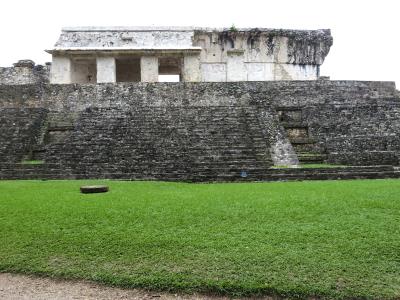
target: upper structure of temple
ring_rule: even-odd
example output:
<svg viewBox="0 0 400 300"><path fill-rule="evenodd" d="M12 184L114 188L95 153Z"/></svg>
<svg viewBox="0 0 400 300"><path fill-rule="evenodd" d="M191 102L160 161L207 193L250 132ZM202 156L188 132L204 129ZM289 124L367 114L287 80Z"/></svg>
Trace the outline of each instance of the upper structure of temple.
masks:
<svg viewBox="0 0 400 300"><path fill-rule="evenodd" d="M46 51L52 54L52 63L50 77L50 83L93 83L116 82L159 82L159 75L179 75L179 80L189 82L263 81L274 80L318 80L320 67L329 51L332 41L330 30L284 30L257 28L245 29L238 28L220 29L183 27L76 27L72 28L64 28L54 48Z"/></svg>

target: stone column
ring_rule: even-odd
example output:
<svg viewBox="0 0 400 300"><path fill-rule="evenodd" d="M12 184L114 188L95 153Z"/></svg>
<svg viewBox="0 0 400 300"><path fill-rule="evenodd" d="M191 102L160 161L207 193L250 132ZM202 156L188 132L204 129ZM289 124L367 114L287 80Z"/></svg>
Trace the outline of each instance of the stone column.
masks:
<svg viewBox="0 0 400 300"><path fill-rule="evenodd" d="M158 62L158 58L154 56L142 56L140 61L141 75L141 81L144 82L158 82L158 77L159 73L158 69L159 67Z"/></svg>
<svg viewBox="0 0 400 300"><path fill-rule="evenodd" d="M184 56L183 69L182 71L183 79L182 81L187 82L199 82L201 81L200 64L200 55L196 54L194 55L188 55Z"/></svg>
<svg viewBox="0 0 400 300"><path fill-rule="evenodd" d="M115 58L113 57L97 57L96 61L97 67L97 83L105 83L116 82L116 67Z"/></svg>
<svg viewBox="0 0 400 300"><path fill-rule="evenodd" d="M229 52L228 50L227 65L227 81L246 81L247 79L247 70L244 61L244 51L242 50L230 50Z"/></svg>
<svg viewBox="0 0 400 300"><path fill-rule="evenodd" d="M71 78L71 60L69 57L63 56L54 56L53 54L52 61L52 62L50 74L50 83L55 84L68 84L72 83Z"/></svg>

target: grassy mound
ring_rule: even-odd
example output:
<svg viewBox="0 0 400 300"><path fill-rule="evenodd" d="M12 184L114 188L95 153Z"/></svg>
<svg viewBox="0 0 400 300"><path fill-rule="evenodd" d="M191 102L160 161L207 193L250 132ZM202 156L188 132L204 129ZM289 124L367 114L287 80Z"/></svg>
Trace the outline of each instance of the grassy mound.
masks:
<svg viewBox="0 0 400 300"><path fill-rule="evenodd" d="M324 298L362 298L393 299L400 296L400 180L362 180L356 181L331 181L219 184L187 184L181 183L108 181L110 192L102 194L79 194L79 186L85 184L99 184L105 181L0 181L0 271L19 272L61 277L89 279L113 285L172 291L216 293L239 296L268 294L297 298L315 295Z"/></svg>

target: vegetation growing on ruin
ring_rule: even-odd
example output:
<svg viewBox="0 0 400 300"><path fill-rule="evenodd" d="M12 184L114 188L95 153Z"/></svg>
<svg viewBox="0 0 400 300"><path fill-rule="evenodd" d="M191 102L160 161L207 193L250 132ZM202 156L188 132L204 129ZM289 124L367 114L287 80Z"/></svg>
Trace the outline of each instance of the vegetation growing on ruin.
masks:
<svg viewBox="0 0 400 300"><path fill-rule="evenodd" d="M345 165L332 164L326 163L322 163L318 164L314 163L315 164L302 164L294 166L284 165L279 165L271 167L271 168L276 169L295 168L333 168L337 168L350 167Z"/></svg>
<svg viewBox="0 0 400 300"><path fill-rule="evenodd" d="M31 165L39 165L44 164L44 161L42 160L24 160L20 163L22 164Z"/></svg>
<svg viewBox="0 0 400 300"><path fill-rule="evenodd" d="M238 30L234 24L232 24L229 29L230 32L237 32Z"/></svg>
<svg viewBox="0 0 400 300"><path fill-rule="evenodd" d="M79 194L79 187L84 184L105 183L101 181L0 181L0 271L28 273L67 278L82 278L119 286L148 288L154 290L213 293L235 295L276 294L293 298L303 298L309 294L325 298L392 299L400 296L400 219L400 180L329 181L222 184L186 184L182 183L109 181L110 192L102 194Z"/></svg>

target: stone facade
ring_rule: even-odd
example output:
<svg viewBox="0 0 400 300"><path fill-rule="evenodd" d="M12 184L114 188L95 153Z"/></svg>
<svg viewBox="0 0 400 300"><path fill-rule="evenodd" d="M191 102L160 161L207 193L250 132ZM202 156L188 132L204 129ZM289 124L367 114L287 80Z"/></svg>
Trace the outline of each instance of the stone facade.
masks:
<svg viewBox="0 0 400 300"><path fill-rule="evenodd" d="M186 27L79 27L75 28L64 28L54 48L46 51L52 54L53 62L50 79L51 83L81 83L128 82L138 81L149 82L158 82L158 75L178 75L180 81L191 82L267 81L274 80L314 80L319 78L319 69L329 51L333 41L329 30L281 30L260 28L222 29ZM133 61L140 61L140 68L136 67ZM126 76L130 73L141 76Z"/></svg>

